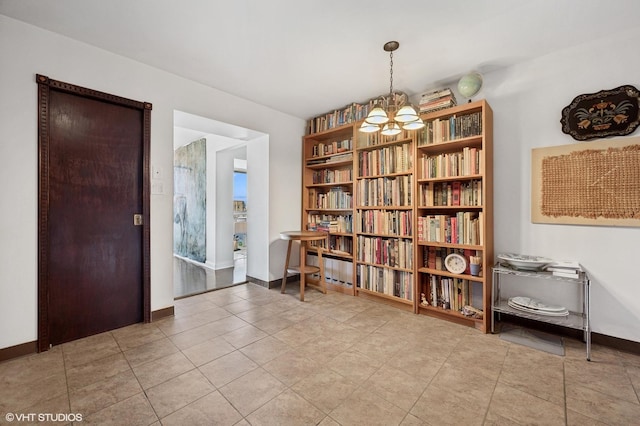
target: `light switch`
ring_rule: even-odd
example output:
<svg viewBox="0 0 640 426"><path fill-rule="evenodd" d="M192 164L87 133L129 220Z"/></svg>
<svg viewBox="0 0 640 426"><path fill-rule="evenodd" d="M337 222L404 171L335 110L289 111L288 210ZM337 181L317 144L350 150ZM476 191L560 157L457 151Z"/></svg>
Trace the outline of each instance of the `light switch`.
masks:
<svg viewBox="0 0 640 426"><path fill-rule="evenodd" d="M163 185L163 183L161 182L153 182L151 185L151 194L155 194L159 195L164 194Z"/></svg>

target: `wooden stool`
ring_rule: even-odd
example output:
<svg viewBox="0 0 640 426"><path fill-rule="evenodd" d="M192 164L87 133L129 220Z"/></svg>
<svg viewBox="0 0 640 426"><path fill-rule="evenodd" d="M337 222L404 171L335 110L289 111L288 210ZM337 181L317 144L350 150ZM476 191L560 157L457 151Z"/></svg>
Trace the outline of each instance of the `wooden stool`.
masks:
<svg viewBox="0 0 640 426"><path fill-rule="evenodd" d="M307 245L309 241L326 240L328 236L328 233L313 231L287 231L280 233L280 238L288 241L288 247L285 261L284 274L282 281L281 293L285 293L286 282L288 273L300 273L300 300L304 302L304 292L306 284L306 275L319 272L320 274L320 289L326 295L326 288L324 270L324 264L322 256L324 248L318 247L318 258L319 266L306 265L306 257ZM300 241L300 266L289 267L289 265L292 243L296 240Z"/></svg>

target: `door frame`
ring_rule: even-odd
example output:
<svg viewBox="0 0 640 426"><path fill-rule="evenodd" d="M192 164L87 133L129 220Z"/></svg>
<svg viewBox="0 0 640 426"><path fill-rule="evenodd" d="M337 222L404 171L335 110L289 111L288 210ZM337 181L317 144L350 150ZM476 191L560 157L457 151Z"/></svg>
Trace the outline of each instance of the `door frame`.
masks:
<svg viewBox="0 0 640 426"><path fill-rule="evenodd" d="M49 324L49 287L48 283L49 237L48 215L49 207L49 143L50 139L49 128L49 103L51 90L69 93L87 98L140 110L143 112L143 138L142 145L143 155L142 172L143 176L142 205L143 224L142 237L142 258L143 322L148 323L151 319L150 294L150 170L150 124L152 104L147 102L140 102L67 83L51 79L45 75L36 74L36 82L38 86L38 161L39 165L38 200L38 337L37 344L38 352L47 351L50 347Z"/></svg>

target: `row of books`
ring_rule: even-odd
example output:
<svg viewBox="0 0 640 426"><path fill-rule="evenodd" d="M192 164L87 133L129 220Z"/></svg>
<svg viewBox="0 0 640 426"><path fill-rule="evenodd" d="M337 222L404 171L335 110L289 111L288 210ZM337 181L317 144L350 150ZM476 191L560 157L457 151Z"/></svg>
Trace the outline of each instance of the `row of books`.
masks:
<svg viewBox="0 0 640 426"><path fill-rule="evenodd" d="M418 237L418 241L450 243L457 244L482 245L484 240L483 233L483 212L459 212L454 215L431 215L422 217L418 217L417 229Z"/></svg>
<svg viewBox="0 0 640 426"><path fill-rule="evenodd" d="M401 210L359 210L357 218L358 232L378 234L389 235L411 236L412 230L412 212Z"/></svg>
<svg viewBox="0 0 640 426"><path fill-rule="evenodd" d="M339 285L347 287L353 287L353 262L331 257L323 255L325 282L328 284ZM319 261L318 256L314 253L310 253L307 257L307 264L313 266L319 266ZM314 280L319 280L320 276L319 272L311 275Z"/></svg>
<svg viewBox="0 0 640 426"><path fill-rule="evenodd" d="M352 139L347 139L340 141L334 141L327 143L321 142L316 145L312 146L312 157L331 155L352 150Z"/></svg>
<svg viewBox="0 0 640 426"><path fill-rule="evenodd" d="M314 223L308 223L308 230L313 231L320 231L324 232L331 233L343 232L338 221L322 221Z"/></svg>
<svg viewBox="0 0 640 426"><path fill-rule="evenodd" d="M436 156L431 156L427 154L422 154L419 160L421 173L419 177L423 179L447 177L468 176L479 174L483 167L482 160L482 150L474 147L465 147L461 152L443 153Z"/></svg>
<svg viewBox="0 0 640 426"><path fill-rule="evenodd" d="M321 192L315 189L309 189L309 207L313 209L352 209L352 196L349 190L341 187L336 188L332 188L326 192Z"/></svg>
<svg viewBox="0 0 640 426"><path fill-rule="evenodd" d="M446 310L450 310L458 312L462 312L464 307L470 304L471 298L471 285L469 281L465 279L452 278L433 275L430 274L425 276L421 288L421 303L435 307L439 307Z"/></svg>
<svg viewBox="0 0 640 426"><path fill-rule="evenodd" d="M360 151L358 154L358 166L359 173L362 177L403 172L411 170L412 166L412 152L410 143L407 143L399 145L389 146L383 148L370 151Z"/></svg>
<svg viewBox="0 0 640 426"><path fill-rule="evenodd" d="M456 253L464 256L467 261L467 266L464 274L470 274L470 268L471 260L473 257L476 263L482 263L482 252L478 250L451 248L428 246L423 246L423 250L422 254L423 258L423 266L430 269L445 271L444 260L449 254Z"/></svg>
<svg viewBox="0 0 640 426"><path fill-rule="evenodd" d="M356 189L360 205L365 206L411 206L411 176L405 175L406 176L388 177L384 177L359 180L356 185Z"/></svg>
<svg viewBox="0 0 640 426"><path fill-rule="evenodd" d="M455 106L457 102L454 94L450 88L446 88L422 94L419 104L420 113L424 113L438 110Z"/></svg>
<svg viewBox="0 0 640 426"><path fill-rule="evenodd" d="M352 168L346 168L344 169L323 169L314 171L312 175L312 184L337 183L346 183L352 181Z"/></svg>
<svg viewBox="0 0 640 426"><path fill-rule="evenodd" d="M379 145L383 143L389 143L408 138L402 133L395 135L391 135L387 136L382 134L378 132L368 133L359 132L357 142L357 147L360 149Z"/></svg>
<svg viewBox="0 0 640 426"><path fill-rule="evenodd" d="M307 216L307 229L312 231L323 230L328 232L353 233L353 218L351 214L343 215L335 215L317 214L309 213Z"/></svg>
<svg viewBox="0 0 640 426"><path fill-rule="evenodd" d="M329 235L328 242L329 246L329 250L331 253L351 256L353 253L353 238L350 236L333 235Z"/></svg>
<svg viewBox="0 0 640 426"><path fill-rule="evenodd" d="M400 239L362 236L358 236L357 241L357 260L363 262L405 269L411 269L413 264L413 244L411 240Z"/></svg>
<svg viewBox="0 0 640 426"><path fill-rule="evenodd" d="M330 112L313 118L307 121L307 134L312 134L328 130L342 125L359 121L365 118L373 107L376 99L373 99L364 104L353 103L341 109Z"/></svg>
<svg viewBox="0 0 640 426"><path fill-rule="evenodd" d="M324 255L335 255L352 257L353 253L353 239L351 236L333 235L328 235L328 244L326 240L312 241L309 248L316 249L321 246L324 250Z"/></svg>
<svg viewBox="0 0 640 426"><path fill-rule="evenodd" d="M402 271L361 264L357 266L357 287L384 294L401 298L409 301L413 301L413 274L410 272Z"/></svg>
<svg viewBox="0 0 640 426"><path fill-rule="evenodd" d="M306 165L309 166L324 164L329 164L341 162L345 162L352 161L354 155L350 152L346 153L333 155L330 157L313 158L306 161Z"/></svg>
<svg viewBox="0 0 640 426"><path fill-rule="evenodd" d="M480 112L460 116L454 115L446 119L436 119L425 123L425 127L422 132L419 144L430 144L444 142L468 137L477 136L482 134L482 116Z"/></svg>
<svg viewBox="0 0 640 426"><path fill-rule="evenodd" d="M419 207L442 206L482 206L482 183L479 179L465 182L456 181L452 182L431 182L420 184L418 189Z"/></svg>

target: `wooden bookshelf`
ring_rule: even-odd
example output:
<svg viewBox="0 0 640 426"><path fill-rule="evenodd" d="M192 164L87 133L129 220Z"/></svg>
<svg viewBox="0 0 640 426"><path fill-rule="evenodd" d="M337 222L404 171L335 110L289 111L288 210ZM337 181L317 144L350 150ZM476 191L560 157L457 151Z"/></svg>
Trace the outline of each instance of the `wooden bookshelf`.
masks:
<svg viewBox="0 0 640 426"><path fill-rule="evenodd" d="M358 132L356 145L354 187L356 205L354 215L356 279L356 291L359 296L374 297L402 308L414 308L415 293L414 276L414 236L412 224L414 219L413 205L415 140L408 132L389 138L378 134L369 134Z"/></svg>
<svg viewBox="0 0 640 426"><path fill-rule="evenodd" d="M302 215L301 223L304 229L324 230L329 233L328 244L323 253L326 287L331 290L354 295L355 280L353 216L353 168L355 152L354 124L346 124L308 135L303 138ZM318 261L317 250L310 246L307 262L313 265ZM313 276L308 280L312 283L317 282L319 277Z"/></svg>
<svg viewBox="0 0 640 426"><path fill-rule="evenodd" d="M492 111L486 101L482 100L422 115L427 127L418 135L416 144L415 189L416 196L415 223L416 312L475 327L485 333L489 331L491 315L491 268L493 260L493 218ZM449 272L444 265L444 260L449 253L458 253L465 257L468 268L461 274ZM480 258L481 269L480 276L472 276L468 270L471 256ZM483 312L482 318L464 312L464 306L470 306Z"/></svg>
<svg viewBox="0 0 640 426"><path fill-rule="evenodd" d="M322 256L340 262L340 268L349 267L353 285L346 285L339 277L326 280L329 289L369 298L420 314L425 314L474 327L484 332L489 332L491 292L491 269L493 258L493 218L492 111L486 101L482 100L421 115L427 125L424 130L403 133L392 137L358 132L362 110L352 106L309 121L309 131L317 131L303 137L303 194L302 223L308 226L312 223L334 222L329 232L329 251ZM459 275L448 271L440 264L429 264L429 253L442 257L451 252L461 253L469 263L471 255L481 258L481 276L472 276L468 269ZM455 241L451 241L451 234L438 229L438 236L430 230L428 237L423 227L418 230L419 218L432 218L446 229L453 216L455 224L462 223ZM431 285L443 287L444 283L451 287L449 293L462 293L457 303L444 304L439 291L435 292L435 304L432 299ZM482 319L465 314L462 309L466 304L483 312ZM342 223L350 217L350 229L335 228L335 222ZM333 202L348 194L349 206ZM422 303L421 293L425 293L427 304ZM349 139L351 144L339 144ZM311 247L308 255L315 256ZM339 124L346 119L348 124Z"/></svg>

